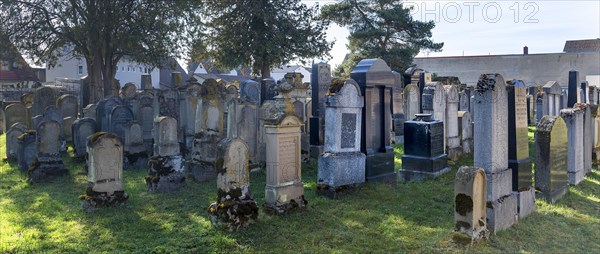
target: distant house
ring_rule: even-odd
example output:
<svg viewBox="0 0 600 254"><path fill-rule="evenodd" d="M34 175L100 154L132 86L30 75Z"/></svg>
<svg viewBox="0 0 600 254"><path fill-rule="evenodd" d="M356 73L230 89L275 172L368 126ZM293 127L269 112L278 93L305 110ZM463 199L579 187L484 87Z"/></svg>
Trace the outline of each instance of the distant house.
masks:
<svg viewBox="0 0 600 254"><path fill-rule="evenodd" d="M162 64L163 67L160 69L159 76L159 88L163 89L172 87L171 81L172 73L175 72L179 72L181 73L183 82L187 81L189 79L189 75L175 59L171 58L172 59L165 60ZM155 81L154 76L152 78L153 80L153 84Z"/></svg>
<svg viewBox="0 0 600 254"><path fill-rule="evenodd" d="M221 79L227 83L234 81L239 81L240 83L246 80L251 79L250 72L249 68L241 68L229 70L219 70L214 67L206 67L211 66L209 60L199 62L195 63L190 66L190 75L192 75L197 79L199 83L203 83L207 79L214 79L216 80Z"/></svg>
<svg viewBox="0 0 600 254"><path fill-rule="evenodd" d="M286 66L282 66L278 68L273 69L271 72L271 76L274 80L279 81L277 80L283 79L285 74L293 72L300 73L304 76L303 78L303 82L307 82L310 83L311 79L311 70L310 68L297 65L288 65Z"/></svg>
<svg viewBox="0 0 600 254"><path fill-rule="evenodd" d="M69 46L63 46L61 54L62 55L53 67L47 67L46 72L46 77L45 82L50 82L54 83L59 82L75 82L88 75L87 70L87 65L84 57L73 54L73 48ZM131 82L141 88L141 74L151 74L152 78L153 87L159 87L160 70L141 63L135 62L125 55L118 63L115 77L121 85Z"/></svg>
<svg viewBox="0 0 600 254"><path fill-rule="evenodd" d="M41 81L40 80L35 71L29 65L10 41L5 37L0 34L0 86L4 87L21 88L33 87L34 83ZM40 71L39 75L44 75Z"/></svg>

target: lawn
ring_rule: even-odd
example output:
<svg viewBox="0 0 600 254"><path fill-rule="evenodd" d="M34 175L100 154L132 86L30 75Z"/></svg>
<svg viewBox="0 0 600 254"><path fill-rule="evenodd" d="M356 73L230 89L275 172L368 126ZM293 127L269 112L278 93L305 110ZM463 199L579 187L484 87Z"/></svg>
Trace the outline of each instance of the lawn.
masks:
<svg viewBox="0 0 600 254"><path fill-rule="evenodd" d="M190 181L182 191L174 193L148 194L144 183L145 169L125 170L126 190L130 196L127 206L109 208L87 213L82 210L78 197L85 192L86 180L82 163L74 163L70 155L65 155L64 159L70 171L70 175L48 183L31 185L26 183L26 175L20 172L15 164L0 161L0 252L13 253L27 252L120 253L255 253L433 253L445 252L526 253L587 253L600 250L600 171L596 169L578 186L569 188L569 192L554 206L538 199L536 212L513 227L472 246L463 246L452 241L453 215L453 180L458 166L472 164L472 156L451 164L453 171L435 180L391 186L368 182L360 190L344 195L335 201L316 195L316 161L303 165L302 173L308 209L281 216L268 216L261 209L257 224L235 232L220 231L211 226L206 208L216 197L216 185L214 181L200 184ZM251 173L251 189L257 202L262 205L264 201L265 174L264 170ZM5 155L5 134L0 139L0 157ZM400 167L401 146L396 146L396 168Z"/></svg>

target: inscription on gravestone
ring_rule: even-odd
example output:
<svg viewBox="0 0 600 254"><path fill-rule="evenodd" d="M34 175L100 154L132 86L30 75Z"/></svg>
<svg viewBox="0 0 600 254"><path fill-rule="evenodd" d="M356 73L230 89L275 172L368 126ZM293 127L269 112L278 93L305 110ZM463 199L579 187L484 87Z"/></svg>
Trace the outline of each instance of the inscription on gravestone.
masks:
<svg viewBox="0 0 600 254"><path fill-rule="evenodd" d="M280 155L280 159L279 164L283 167L282 174L282 178L283 182L290 182L296 180L296 175L297 155L300 151L297 151L297 145L298 140L294 137L282 137L280 140L279 147Z"/></svg>
<svg viewBox="0 0 600 254"><path fill-rule="evenodd" d="M350 113L342 113L342 126L341 131L342 129L341 138L341 148L351 148L355 146L356 126L356 114Z"/></svg>

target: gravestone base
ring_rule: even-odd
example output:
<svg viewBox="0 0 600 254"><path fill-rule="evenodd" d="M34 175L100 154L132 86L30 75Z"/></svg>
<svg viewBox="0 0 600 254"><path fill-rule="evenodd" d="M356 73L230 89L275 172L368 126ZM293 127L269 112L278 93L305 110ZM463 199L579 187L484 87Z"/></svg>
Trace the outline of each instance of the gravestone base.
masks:
<svg viewBox="0 0 600 254"><path fill-rule="evenodd" d="M563 186L563 187L552 192L536 192L536 198L539 199L543 199L547 201L549 203L554 204L565 195L568 189L568 185Z"/></svg>
<svg viewBox="0 0 600 254"><path fill-rule="evenodd" d="M199 182L204 182L211 181L217 179L217 172L215 167L215 163L212 162L192 160L187 163L188 174L194 181Z"/></svg>
<svg viewBox="0 0 600 254"><path fill-rule="evenodd" d="M93 183L88 183L88 187L86 191L86 195L82 195L79 197L83 209L88 212L93 211L99 208L108 207L116 205L125 205L128 199L128 194L124 191L116 191L111 194L104 192L97 192L93 191Z"/></svg>
<svg viewBox="0 0 600 254"><path fill-rule="evenodd" d="M506 169L495 173L490 173L492 174L486 172L486 178L487 184L486 182L488 196L488 200L496 200L500 199L505 196L510 195L513 193L511 182L512 182L512 169Z"/></svg>
<svg viewBox="0 0 600 254"><path fill-rule="evenodd" d="M324 150L324 148L323 146L319 146L311 145L310 148L309 154L311 158L315 158L315 159L319 158L320 154L322 154Z"/></svg>
<svg viewBox="0 0 600 254"><path fill-rule="evenodd" d="M366 165L365 169L366 177L366 181L374 181L381 182L387 184L396 185L397 177L394 168L394 154L393 149L388 149L391 150L384 153L380 153L368 154L366 157Z"/></svg>
<svg viewBox="0 0 600 254"><path fill-rule="evenodd" d="M516 191L519 190L525 190L529 189L529 187L533 185L532 179L533 179L532 163L529 157L521 160L508 160L508 166L512 171L512 189Z"/></svg>
<svg viewBox="0 0 600 254"><path fill-rule="evenodd" d="M529 187L529 189L516 192L515 191L515 195L517 195L518 201L518 215L519 219L522 219L528 216L535 211L535 190L533 187Z"/></svg>
<svg viewBox="0 0 600 254"><path fill-rule="evenodd" d="M181 156L155 156L149 159L149 163L150 167L148 171L149 175L145 177L148 192L169 192L176 191L185 186L185 175L182 169L182 160Z"/></svg>
<svg viewBox="0 0 600 254"><path fill-rule="evenodd" d="M441 154L434 157L426 157L411 155L402 155L402 166L403 166L402 170L406 170L418 172L425 172L434 173L445 170L448 167L447 162L447 154Z"/></svg>
<svg viewBox="0 0 600 254"><path fill-rule="evenodd" d="M518 217L517 207L518 203L517 196L512 194L511 194L494 201L487 201L487 225L490 232L495 234L500 231L509 228L517 223Z"/></svg>
<svg viewBox="0 0 600 254"><path fill-rule="evenodd" d="M304 197L304 187L302 183L294 183L294 184L279 186L271 186L267 185L265 189L265 201L266 201L264 205L265 213L272 215L279 215L283 214L288 213L297 209L301 209L305 208L308 203Z"/></svg>
<svg viewBox="0 0 600 254"><path fill-rule="evenodd" d="M448 151L447 155L450 160L455 161L459 159L462 155L463 152L462 147L455 147L453 148L448 148L447 151Z"/></svg>
<svg viewBox="0 0 600 254"><path fill-rule="evenodd" d="M149 161L148 156L146 152L142 152L131 154L130 154L126 152L123 154L124 164L123 162L124 169L143 168L147 166Z"/></svg>
<svg viewBox="0 0 600 254"><path fill-rule="evenodd" d="M37 160L32 163L28 171L28 182L31 183L44 182L55 177L63 176L69 173L68 169L66 168L60 155L56 154L57 155L42 155L38 156Z"/></svg>
<svg viewBox="0 0 600 254"><path fill-rule="evenodd" d="M452 169L448 167L447 167L435 172L414 171L416 170L414 170L400 169L397 174L398 174L398 181L405 183L406 182L418 181L422 181L428 179L434 179L450 171Z"/></svg>
<svg viewBox="0 0 600 254"><path fill-rule="evenodd" d="M344 192L348 192L361 186L365 181L365 160L366 156L362 153L358 152L351 152L349 153L323 153L319 158L318 163L317 194L329 197L330 198L337 198L338 194Z"/></svg>
<svg viewBox="0 0 600 254"><path fill-rule="evenodd" d="M568 182L568 184L573 185L578 185L583 179L585 174L585 170L579 170L575 172L567 172Z"/></svg>
<svg viewBox="0 0 600 254"><path fill-rule="evenodd" d="M213 203L208 207L209 217L213 225L218 228L222 228L231 231L254 224L257 219L259 209L256 202L252 199L247 187L243 189L238 188L233 189L227 192L220 190L218 192L218 202Z"/></svg>

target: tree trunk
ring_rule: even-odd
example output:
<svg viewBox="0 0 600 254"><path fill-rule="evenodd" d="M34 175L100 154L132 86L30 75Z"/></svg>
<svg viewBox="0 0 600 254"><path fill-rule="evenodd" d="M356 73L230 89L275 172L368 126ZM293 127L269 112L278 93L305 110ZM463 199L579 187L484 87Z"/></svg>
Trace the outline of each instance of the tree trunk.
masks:
<svg viewBox="0 0 600 254"><path fill-rule="evenodd" d="M270 66L267 64L263 64L261 68L261 78L264 79L269 78L271 77Z"/></svg>
<svg viewBox="0 0 600 254"><path fill-rule="evenodd" d="M101 58L98 56L94 56L88 63L88 75L90 83L88 87L89 97L89 103L96 103L100 101L104 96L104 86L102 76L102 67Z"/></svg>

